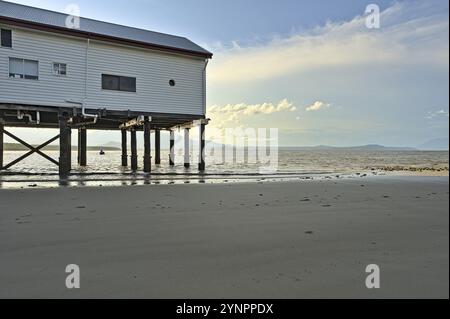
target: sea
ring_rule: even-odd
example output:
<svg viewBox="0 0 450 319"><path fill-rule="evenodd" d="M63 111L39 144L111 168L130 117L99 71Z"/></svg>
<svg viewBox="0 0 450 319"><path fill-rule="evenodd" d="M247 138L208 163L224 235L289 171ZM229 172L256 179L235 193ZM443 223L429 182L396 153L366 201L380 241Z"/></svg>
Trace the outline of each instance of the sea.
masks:
<svg viewBox="0 0 450 319"><path fill-rule="evenodd" d="M288 180L355 178L393 174L434 175L441 175L448 176L449 160L449 151L394 151L388 150L378 151L333 149L329 150L297 150L279 150L276 161L269 163L254 162L250 163L245 158L240 160L211 157L206 159L207 166L205 173L199 173L197 165L193 159L190 169L184 168L182 156L177 156L177 164L173 167L169 166L169 151L162 151L162 165L152 165L152 174L146 174L142 172L143 153L139 151L139 171L133 172L128 168L121 167L121 151L107 151L105 155L101 155L97 152L88 152L88 167L79 167L77 163L77 152L72 152L72 172L68 178L62 180L58 174L58 167L38 154L33 155L7 170L0 172L0 188L58 187L63 186L112 186L162 184L182 184L247 182L254 181L258 182ZM25 154L27 152L15 151L4 151L4 165ZM55 151L44 152L58 161L59 152Z"/></svg>

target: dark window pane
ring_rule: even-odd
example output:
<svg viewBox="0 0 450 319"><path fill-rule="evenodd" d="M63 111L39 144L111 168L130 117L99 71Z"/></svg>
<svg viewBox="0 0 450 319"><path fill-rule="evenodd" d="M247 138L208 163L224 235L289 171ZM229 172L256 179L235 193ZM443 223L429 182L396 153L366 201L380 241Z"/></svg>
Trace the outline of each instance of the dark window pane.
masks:
<svg viewBox="0 0 450 319"><path fill-rule="evenodd" d="M25 75L24 77L25 79L34 80L38 80L38 76L32 75Z"/></svg>
<svg viewBox="0 0 450 319"><path fill-rule="evenodd" d="M60 75L67 75L67 66L66 64L62 64L60 65L60 69L59 71Z"/></svg>
<svg viewBox="0 0 450 319"><path fill-rule="evenodd" d="M67 75L67 64L61 63L54 63L53 66L53 73L56 75Z"/></svg>
<svg viewBox="0 0 450 319"><path fill-rule="evenodd" d="M1 29L1 46L4 47L12 47L12 32L11 30Z"/></svg>
<svg viewBox="0 0 450 319"><path fill-rule="evenodd" d="M123 91L132 92L136 92L136 78L126 77L120 77L120 90Z"/></svg>
<svg viewBox="0 0 450 319"><path fill-rule="evenodd" d="M102 88L106 90L120 90L120 77L116 76L108 75L102 75Z"/></svg>

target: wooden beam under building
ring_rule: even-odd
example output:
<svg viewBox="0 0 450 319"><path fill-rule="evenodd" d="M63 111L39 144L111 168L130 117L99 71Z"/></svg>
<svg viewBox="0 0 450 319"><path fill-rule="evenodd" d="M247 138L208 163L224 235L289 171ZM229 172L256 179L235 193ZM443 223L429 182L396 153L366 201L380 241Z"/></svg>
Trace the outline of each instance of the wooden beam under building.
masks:
<svg viewBox="0 0 450 319"><path fill-rule="evenodd" d="M151 117L148 117L140 116L136 118L128 121L129 122L124 123L119 126L120 129L127 129L134 128L137 126L143 126L144 122L145 122L145 118L148 118L150 122L151 121Z"/></svg>

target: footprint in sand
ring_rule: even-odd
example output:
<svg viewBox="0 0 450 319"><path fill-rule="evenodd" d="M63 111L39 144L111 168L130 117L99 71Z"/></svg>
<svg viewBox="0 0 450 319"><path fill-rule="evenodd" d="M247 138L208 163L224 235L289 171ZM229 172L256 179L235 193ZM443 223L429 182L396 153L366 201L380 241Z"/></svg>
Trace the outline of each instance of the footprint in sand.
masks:
<svg viewBox="0 0 450 319"><path fill-rule="evenodd" d="M20 218L16 218L15 221L17 224L28 224L31 222L24 220L23 220Z"/></svg>

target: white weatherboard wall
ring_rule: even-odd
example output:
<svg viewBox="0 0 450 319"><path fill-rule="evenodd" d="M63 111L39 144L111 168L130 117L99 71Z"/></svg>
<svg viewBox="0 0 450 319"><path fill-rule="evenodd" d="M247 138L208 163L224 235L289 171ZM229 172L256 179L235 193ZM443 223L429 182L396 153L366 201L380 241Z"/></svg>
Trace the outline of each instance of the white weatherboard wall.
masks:
<svg viewBox="0 0 450 319"><path fill-rule="evenodd" d="M90 41L88 53L87 107L93 109L105 108L109 110L198 115L204 115L204 96L205 92L204 77L205 61L204 59L105 43L96 41ZM75 106L66 100L83 101L85 93L85 80L87 40L1 25L0 26L13 30L13 48L0 48L0 103L12 103L48 106ZM13 79L9 77L9 57L21 58L39 61L39 80ZM101 74L119 75L136 78L137 93L102 90ZM67 63L67 76L53 76L52 62ZM177 84L173 87L168 84L172 78Z"/></svg>
<svg viewBox="0 0 450 319"><path fill-rule="evenodd" d="M30 32L13 28L13 48L4 48L0 47L0 102L55 106L64 106L64 101L68 99L81 99L84 93L84 78L85 72L83 51L85 46L84 41L75 39L52 36L47 36L42 33ZM9 57L20 58L39 61L39 80L32 80L9 78ZM67 63L69 75L66 77L59 77L52 74L52 62Z"/></svg>

